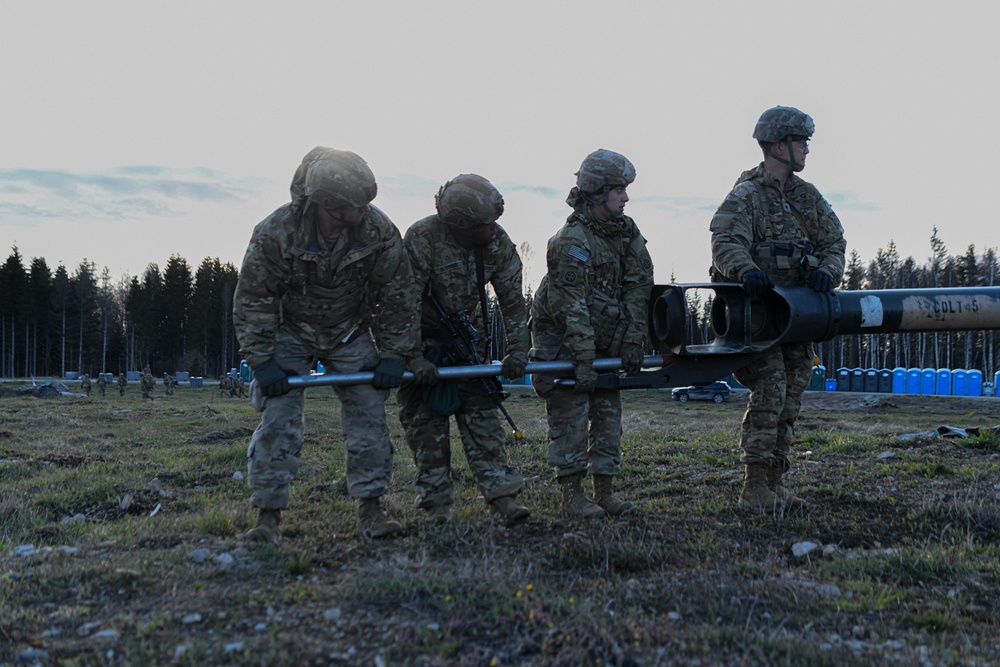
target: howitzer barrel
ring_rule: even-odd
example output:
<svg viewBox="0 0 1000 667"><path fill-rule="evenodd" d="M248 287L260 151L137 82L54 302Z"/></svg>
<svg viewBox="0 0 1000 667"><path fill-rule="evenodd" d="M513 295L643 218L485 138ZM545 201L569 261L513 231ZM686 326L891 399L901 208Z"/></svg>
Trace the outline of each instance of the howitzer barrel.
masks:
<svg viewBox="0 0 1000 667"><path fill-rule="evenodd" d="M373 382L374 373L370 371L361 372L302 376L292 376L288 378L289 385L294 388L300 387L366 384ZM453 366L439 368L439 378L444 379L464 380L498 376L500 368L498 364L471 366ZM544 361L530 362L527 366L527 373L539 373L572 376L575 368L575 361ZM623 366L619 357L596 359L593 364L596 371L603 372L615 372ZM668 365L673 357L655 356L646 356L643 362L643 368L654 368ZM403 381L413 381L414 375L408 371L403 374Z"/></svg>
<svg viewBox="0 0 1000 667"><path fill-rule="evenodd" d="M1000 329L1000 287L969 287L962 288L874 290L870 291L847 291L836 293L840 303L841 314L837 334L848 334L945 331Z"/></svg>

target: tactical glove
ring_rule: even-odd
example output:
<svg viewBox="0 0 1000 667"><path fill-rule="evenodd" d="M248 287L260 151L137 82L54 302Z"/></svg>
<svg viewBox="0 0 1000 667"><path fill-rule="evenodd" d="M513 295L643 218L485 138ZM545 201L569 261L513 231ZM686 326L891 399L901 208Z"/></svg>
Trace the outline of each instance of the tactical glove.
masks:
<svg viewBox="0 0 1000 667"><path fill-rule="evenodd" d="M628 375L637 373L641 370L644 357L644 350L640 346L633 344L623 344L621 352L622 367Z"/></svg>
<svg viewBox="0 0 1000 667"><path fill-rule="evenodd" d="M833 289L833 278L828 274L821 271L814 271L809 276L807 280L807 286L817 292L824 293L830 293Z"/></svg>
<svg viewBox="0 0 1000 667"><path fill-rule="evenodd" d="M406 364L402 359L394 358L383 358L378 363L373 370L374 374L372 384L377 389L389 389L398 387L402 382L403 375L406 370Z"/></svg>
<svg viewBox="0 0 1000 667"><path fill-rule="evenodd" d="M515 351L506 355L502 361L501 370L501 374L505 379L514 380L524 376L528 362L526 353L519 351Z"/></svg>
<svg viewBox="0 0 1000 667"><path fill-rule="evenodd" d="M288 381L288 374L272 358L252 368L254 377L261 392L264 396L271 397L287 394L290 389Z"/></svg>
<svg viewBox="0 0 1000 667"><path fill-rule="evenodd" d="M773 287L771 279L761 269L751 269L744 273L741 280L744 289L750 296L757 297L761 296L766 289Z"/></svg>
<svg viewBox="0 0 1000 667"><path fill-rule="evenodd" d="M414 376L414 380L417 384L426 385L431 385L436 383L439 378L437 366L421 355L411 358L407 365Z"/></svg>
<svg viewBox="0 0 1000 667"><path fill-rule="evenodd" d="M574 392L579 393L591 393L595 390L598 375L591 362L578 362L575 368L575 381Z"/></svg>

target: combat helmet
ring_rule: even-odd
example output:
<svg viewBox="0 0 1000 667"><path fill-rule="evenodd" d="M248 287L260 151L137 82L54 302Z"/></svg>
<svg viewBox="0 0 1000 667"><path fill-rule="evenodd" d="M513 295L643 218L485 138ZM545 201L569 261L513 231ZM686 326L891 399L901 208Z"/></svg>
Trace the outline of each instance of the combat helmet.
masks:
<svg viewBox="0 0 1000 667"><path fill-rule="evenodd" d="M632 163L624 155L605 149L598 149L587 156L576 173L577 179L576 184L580 191L586 193L595 193L607 188L631 184L635 180L636 172Z"/></svg>
<svg viewBox="0 0 1000 667"><path fill-rule="evenodd" d="M753 134L753 138L762 143L769 144L782 141L789 136L810 138L815 131L814 120L808 115L794 107L776 106L763 112L756 124Z"/></svg>
<svg viewBox="0 0 1000 667"><path fill-rule="evenodd" d="M435 203L438 214L445 223L461 227L471 227L477 225L489 225L496 221L504 212L504 200L499 191L486 179L476 174L460 174L443 185L439 190L435 198Z"/></svg>
<svg viewBox="0 0 1000 667"><path fill-rule="evenodd" d="M363 158L350 151L334 149L320 146L315 148L306 155L297 169L291 186L292 200L296 201L305 198L329 211L347 208L358 208L366 206L375 198L377 191L375 176Z"/></svg>

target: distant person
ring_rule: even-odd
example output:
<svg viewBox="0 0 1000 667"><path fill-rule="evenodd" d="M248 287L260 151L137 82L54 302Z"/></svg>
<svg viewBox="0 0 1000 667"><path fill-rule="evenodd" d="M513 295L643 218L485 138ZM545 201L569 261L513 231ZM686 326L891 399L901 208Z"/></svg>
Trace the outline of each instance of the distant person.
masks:
<svg viewBox="0 0 1000 667"><path fill-rule="evenodd" d="M296 475L303 439L305 394L301 387L290 391L288 375L307 375L317 360L331 373L374 371L374 383L333 387L340 401L347 453L347 485L350 495L358 500L357 532L375 538L399 534L402 525L388 518L379 498L387 492L391 476L393 452L384 407L390 389L398 386L406 369L405 357L416 348L418 315L413 279L398 230L383 212L370 205L376 194L375 177L363 158L349 151L318 147L308 153L295 172L291 188L292 199L256 226L244 258L234 299L234 323L242 352L253 372L250 401L264 410L248 450L248 481L253 491L250 503L259 510L255 526L243 536L253 540L277 540L280 535L280 513L288 507L290 484Z"/></svg>
<svg viewBox="0 0 1000 667"><path fill-rule="evenodd" d="M807 286L818 292L830 292L842 281L846 244L841 222L817 189L796 175L804 169L814 125L812 118L796 108L779 106L764 111L752 132L763 153L763 163L743 173L716 213L711 223L714 280L741 283L752 300L761 297L774 287ZM782 476L788 470L795 420L800 410L802 395L812 378L813 346L811 342L782 344L735 373L734 377L751 391L741 430L741 460L745 468L744 484L738 505L756 514L804 507L807 503L783 487Z"/></svg>
<svg viewBox="0 0 1000 667"><path fill-rule="evenodd" d="M81 379L81 388L82 392L86 394L87 397L89 397L91 392L92 386L91 380L89 374L84 373Z"/></svg>
<svg viewBox="0 0 1000 667"><path fill-rule="evenodd" d="M529 341L522 283L522 264L513 241L496 221L503 214L503 197L489 181L475 174L462 174L442 185L435 199L437 213L412 224L403 240L413 271L413 281L422 296L421 338L412 358L433 358L441 365L465 365L470 358L460 358L445 321L452 322L460 335L460 346L467 344L479 364L487 359L490 325L485 287L489 284L496 295L503 318L507 352L499 373L510 380L525 374ZM454 414L470 470L483 497L494 514L509 523L526 519L531 512L514 500L525 484L521 475L510 465L504 447L506 437L494 392L500 393L499 383L492 379L453 381L457 403L445 408L425 399L423 383L434 383L437 374L433 365L423 361L428 369L412 383L403 383L398 392L399 414L416 467L417 502L432 522L448 522L454 502L451 459L450 414Z"/></svg>
<svg viewBox="0 0 1000 667"><path fill-rule="evenodd" d="M125 396L126 389L128 382L125 372L121 372L118 377L117 383L119 390L120 398Z"/></svg>
<svg viewBox="0 0 1000 667"><path fill-rule="evenodd" d="M101 397L105 397L106 389L108 385L108 381L106 377L106 374L102 372L103 373L98 374L96 383Z"/></svg>
<svg viewBox="0 0 1000 667"><path fill-rule="evenodd" d="M152 374L149 366L147 365L143 370L140 379L140 388L142 393L142 397L152 401L153 397L152 394L155 388L155 379Z"/></svg>
<svg viewBox="0 0 1000 667"><path fill-rule="evenodd" d="M653 266L645 241L634 221L623 213L629 199L627 188L637 175L631 162L619 153L600 148L586 157L577 173L577 182L566 201L574 210L560 230L549 240L546 257L547 268L531 306L532 360L575 360L575 385L558 384L552 376L532 374L532 383L537 394L545 399L548 428L548 463L554 467L562 491L564 512L587 519L620 515L634 508L634 503L618 499L613 493L613 482L621 467L622 404L619 390L597 388L598 375L592 364L596 357L621 357L625 372L637 373L642 366L647 325L648 302L653 284ZM593 476L595 503L586 498L580 484L588 472Z"/></svg>

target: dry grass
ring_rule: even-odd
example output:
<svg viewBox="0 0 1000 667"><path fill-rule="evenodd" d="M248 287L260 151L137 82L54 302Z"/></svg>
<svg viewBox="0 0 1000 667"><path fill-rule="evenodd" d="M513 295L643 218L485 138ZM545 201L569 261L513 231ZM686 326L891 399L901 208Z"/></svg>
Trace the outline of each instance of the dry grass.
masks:
<svg viewBox="0 0 1000 667"><path fill-rule="evenodd" d="M736 442L743 405L739 397L722 405L673 403L666 392L626 393L625 461L619 487L640 509L623 520L583 523L560 516L558 491L546 463L543 403L520 389L506 403L527 438L510 446L511 457L530 482L521 498L534 512L529 522L511 528L492 522L456 447L458 503L452 525L427 528L412 503L412 467L391 405L390 422L398 449L389 511L406 525L405 537L380 543L357 537L352 504L343 487L344 463L338 404L329 391L310 389L304 454L280 548L241 545L235 536L250 524L245 482L237 479L257 416L243 401L219 397L217 388L179 389L173 398L40 399L8 396L0 402L0 664L38 664L690 665L990 664L999 661L1000 442L991 437L951 440L897 437L939 426L993 426L1000 423L1000 400L885 396L862 403L859 396L808 394L789 485L813 503L812 511L788 516L747 516L734 508L739 489ZM806 541L820 546L801 558L792 549Z"/></svg>

